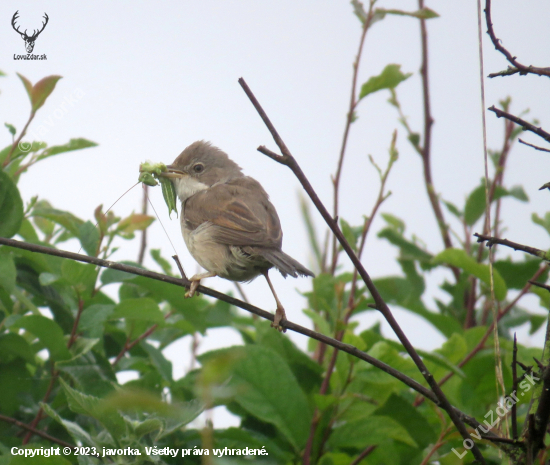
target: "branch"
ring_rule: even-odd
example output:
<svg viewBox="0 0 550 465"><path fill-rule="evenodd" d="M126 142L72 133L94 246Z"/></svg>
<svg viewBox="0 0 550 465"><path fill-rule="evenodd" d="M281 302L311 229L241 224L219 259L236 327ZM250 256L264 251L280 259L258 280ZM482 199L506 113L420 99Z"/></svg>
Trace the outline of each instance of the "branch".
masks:
<svg viewBox="0 0 550 465"><path fill-rule="evenodd" d="M425 184L428 196L446 249L453 246L449 233L448 227L445 221L444 215L433 182L431 168L431 134L434 121L431 112L428 69L428 48L426 23L426 19L420 19L422 60L420 71L422 82L422 86L424 113L424 138L423 145L420 150L423 163ZM420 11L424 8L424 0L419 0L418 3ZM459 271L453 267L453 273L458 282Z"/></svg>
<svg viewBox="0 0 550 465"><path fill-rule="evenodd" d="M545 148L534 145L526 142L521 139L518 139L519 142L523 144L531 147L539 151L550 152L550 149Z"/></svg>
<svg viewBox="0 0 550 465"><path fill-rule="evenodd" d="M541 137L548 142L550 142L550 133L544 131L541 127L537 127L534 125L524 120L502 110L495 108L494 105L487 110L492 111L496 114L498 118L503 117L521 126L526 130L534 133Z"/></svg>
<svg viewBox="0 0 550 465"><path fill-rule="evenodd" d="M471 439L463 422L453 409L450 403L397 322L389 308L373 283L370 277L344 236L337 223L320 200L309 181L275 129L265 112L244 80L240 78L239 83L247 95L274 138L281 151L282 155L277 155L261 145L257 150L278 162L289 167L298 179L329 227L335 235L365 283L374 300L376 309L380 311L431 388L437 399L437 404L443 408L448 414L463 438ZM478 447L474 444L472 451L476 459L481 463L486 463Z"/></svg>
<svg viewBox="0 0 550 465"><path fill-rule="evenodd" d="M495 244L499 244L513 249L522 251L546 261L550 261L550 257L548 257L547 252L536 248L524 245L510 241L506 239L501 239L491 236L475 233L474 236L478 237L477 242L480 243L487 242L487 247L491 247Z"/></svg>
<svg viewBox="0 0 550 465"><path fill-rule="evenodd" d="M12 424L28 431L47 440L65 447L69 447L72 449L76 447L76 446L54 437L42 431L36 429L22 422L10 417L0 414L0 420L4 421L4 422Z"/></svg>
<svg viewBox="0 0 550 465"><path fill-rule="evenodd" d="M518 73L521 75L532 74L550 77L550 68L542 68L530 66L525 66L517 61L517 57L512 55L506 48L501 45L501 41L495 35L491 18L491 0L486 0L485 12L487 27L488 28L487 32L496 50L502 53L513 66L513 68L508 68L508 70L488 75L489 77L504 76L510 75Z"/></svg>

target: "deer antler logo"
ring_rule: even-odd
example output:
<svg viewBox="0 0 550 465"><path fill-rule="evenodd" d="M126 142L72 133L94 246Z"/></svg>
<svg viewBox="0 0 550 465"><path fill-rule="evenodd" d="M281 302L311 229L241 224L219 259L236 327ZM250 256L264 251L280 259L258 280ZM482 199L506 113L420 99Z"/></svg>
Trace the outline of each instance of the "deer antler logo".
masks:
<svg viewBox="0 0 550 465"><path fill-rule="evenodd" d="M35 30L31 36L27 35L27 29L25 32L21 32L18 28L15 23L18 18L18 9L14 15L13 15L11 23L14 30L21 35L25 43L26 50L28 54L32 53L35 43L35 41L40 33L42 32L47 24L49 19L45 12L44 15L45 22L42 23L42 27L39 31Z"/></svg>

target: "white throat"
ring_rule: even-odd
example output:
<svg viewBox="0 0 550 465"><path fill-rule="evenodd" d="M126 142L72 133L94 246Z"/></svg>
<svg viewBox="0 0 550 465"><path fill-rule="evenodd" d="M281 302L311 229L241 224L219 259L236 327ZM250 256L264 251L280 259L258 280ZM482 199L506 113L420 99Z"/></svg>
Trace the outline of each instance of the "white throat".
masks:
<svg viewBox="0 0 550 465"><path fill-rule="evenodd" d="M201 182L196 179L189 176L183 176L182 178L178 178L174 180L175 187L176 193L181 202L184 203L189 198L198 192L203 190L208 189L209 186Z"/></svg>

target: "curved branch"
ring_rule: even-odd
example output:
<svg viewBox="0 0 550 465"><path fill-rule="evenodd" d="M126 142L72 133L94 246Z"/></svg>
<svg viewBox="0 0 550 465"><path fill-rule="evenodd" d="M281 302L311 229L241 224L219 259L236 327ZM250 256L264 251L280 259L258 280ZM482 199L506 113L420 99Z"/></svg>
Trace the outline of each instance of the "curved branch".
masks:
<svg viewBox="0 0 550 465"><path fill-rule="evenodd" d="M532 74L550 77L550 68L542 68L531 66L525 66L517 61L517 57L512 55L506 48L501 45L501 41L496 36L493 27L491 16L491 0L486 0L485 11L486 21L488 30L487 32L496 50L502 53L513 66L514 67L507 70L496 73L490 74L489 77L512 75L518 73L521 75Z"/></svg>

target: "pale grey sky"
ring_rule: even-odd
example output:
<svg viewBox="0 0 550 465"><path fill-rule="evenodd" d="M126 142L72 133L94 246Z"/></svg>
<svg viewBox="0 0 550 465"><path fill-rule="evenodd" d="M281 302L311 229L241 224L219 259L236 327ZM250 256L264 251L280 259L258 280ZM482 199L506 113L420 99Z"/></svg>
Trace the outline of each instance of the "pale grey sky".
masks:
<svg viewBox="0 0 550 465"><path fill-rule="evenodd" d="M139 163L145 160L171 162L189 143L204 138L225 151L266 188L280 215L285 235L283 250L305 264L311 264L305 230L299 214L299 184L290 171L255 151L262 143L275 150L275 144L236 80L242 76L248 82L326 205L332 208L331 175L335 170L349 98L352 64L358 45L360 25L348 1L281 0L275 1L130 1L58 2L4 0L0 6L0 41L3 58L0 67L8 76L0 79L0 123L9 122L21 130L30 111L27 97L16 71L34 82L52 73L64 76L30 128L37 132L42 125L49 145L62 144L75 137L84 137L99 143L99 147L54 157L32 168L19 185L24 201L37 194L59 208L91 220L97 204L110 205L137 180ZM434 119L432 156L435 187L443 197L462 207L466 194L478 184L483 174L476 2L432 2L427 5L442 16L428 22L432 108ZM343 171L340 215L354 226L369 212L378 190L378 179L366 156L370 153L380 165L385 165L392 132L397 127L400 157L387 183L393 194L381 209L404 219L408 233L423 239L432 253L440 251L442 246L423 185L420 160L407 141L394 109L386 103L389 93L385 90L367 98L358 108L359 120L353 125ZM359 84L379 73L388 63L396 63L415 75L398 87L400 101L413 129L421 131L419 22L409 17L389 17L369 31L359 74ZM548 234L530 223L531 212L546 213L549 193L537 189L550 178L550 155L520 145L513 150L506 176L506 185L523 184L532 202L527 206L511 199L504 202L503 216L508 227L507 238L548 249ZM545 0L524 0L520 5L500 1L492 7L496 34L522 63L547 67L550 61L548 20L550 14ZM485 81L487 107L512 94L512 112L517 114L527 108L550 131L549 83L546 78L516 76ZM376 219L363 260L373 278L401 272L394 259L397 251L374 235L384 223ZM47 53L47 61L14 61L13 54L24 54L24 44L9 23L18 9L22 28L37 28L45 11L50 19L36 43L34 54ZM301 312L305 302L294 289L309 290L309 280L284 280L272 273L289 318L304 325L309 321ZM406 311L395 310L413 344L426 349L436 348L444 339ZM181 238L178 220L169 220L159 189L152 189L152 199L189 274L197 269ZM273 311L275 305L263 279L244 287L254 304ZM483 34L485 74L507 68L507 63ZM140 209L141 189L137 186L116 205L115 211L120 217ZM149 247L162 248L166 257L174 253L157 221L149 232ZM501 147L502 122L486 112L489 148ZM202 350L240 341L235 333L203 339ZM187 359L187 343L171 351L176 373L183 373ZM121 241L115 259L136 259L138 243ZM404 0L379 1L379 7L415 10L418 3ZM231 283L217 278L206 281L207 285L223 291L234 289ZM373 312L358 317L365 328L380 317ZM442 295L436 286L442 275L431 278L428 293ZM302 336L288 335L305 349L307 341ZM540 138L524 133L524 139L542 146ZM11 139L6 129L1 137L5 147ZM325 230L319 214L313 213L321 232ZM350 268L345 256L340 262Z"/></svg>

